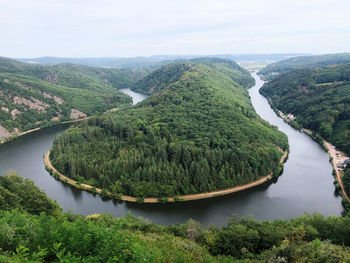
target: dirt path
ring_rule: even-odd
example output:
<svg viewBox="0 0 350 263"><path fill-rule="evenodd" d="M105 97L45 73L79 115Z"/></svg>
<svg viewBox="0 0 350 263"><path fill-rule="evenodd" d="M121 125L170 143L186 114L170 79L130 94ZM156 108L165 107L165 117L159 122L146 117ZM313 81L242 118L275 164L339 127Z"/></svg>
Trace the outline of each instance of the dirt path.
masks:
<svg viewBox="0 0 350 263"><path fill-rule="evenodd" d="M256 181L243 185L225 189L205 193L177 196L178 199L182 201L187 201L203 199L210 198L218 196L225 195L240 191L254 187L260 185L264 183L272 178L272 173ZM60 177L60 179L77 188L90 191L94 189L91 185L83 184L78 184L76 181L69 178L58 172L52 165L49 158L50 151L45 154L44 161L45 165L49 168ZM133 202L137 202L138 198L131 196L123 195L117 199L125 201ZM159 201L157 197L148 197L143 200L144 203L158 203ZM284 163L284 162L288 155L287 150L282 157L279 163ZM175 197L169 197L167 202L175 202ZM100 194L103 190L99 188L95 188L96 192Z"/></svg>
<svg viewBox="0 0 350 263"><path fill-rule="evenodd" d="M350 202L350 199L346 193L344 187L341 176L336 164L337 157L336 153L336 149L334 149L333 145L328 142L324 140L323 141L324 144L328 150L329 154L332 158L332 163L333 169L334 169L336 173L336 177L341 189L341 191L343 195L348 202Z"/></svg>

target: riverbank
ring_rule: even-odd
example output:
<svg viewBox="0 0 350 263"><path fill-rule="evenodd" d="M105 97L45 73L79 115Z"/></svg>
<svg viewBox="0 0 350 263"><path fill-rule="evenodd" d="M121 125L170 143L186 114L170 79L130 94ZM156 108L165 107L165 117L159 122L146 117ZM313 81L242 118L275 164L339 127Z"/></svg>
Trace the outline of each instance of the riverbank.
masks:
<svg viewBox="0 0 350 263"><path fill-rule="evenodd" d="M169 202L186 201L190 201L211 198L215 197L229 194L241 191L258 186L272 179L273 174L271 173L264 177L256 181L239 186L229 188L210 192L196 194L192 194L173 197L164 198L152 197L142 198L125 195L114 195L109 192L103 192L103 189L93 187L93 186L85 184L81 184L74 180L69 178L58 171L54 168L50 161L50 150L44 155L44 161L46 169L56 178L76 188L89 191L95 193L102 195L106 194L110 198L131 202L146 203L158 203ZM288 156L288 151L285 151L281 159L280 158L280 163L283 164Z"/></svg>
<svg viewBox="0 0 350 263"><path fill-rule="evenodd" d="M88 119L92 117L93 116L88 116L90 117L87 117L79 119L66 121L54 123L47 125L48 126L39 127L25 131L13 135L3 140L0 140L0 145L1 145L8 142L20 137L24 135L32 133L40 130L43 129L60 125L64 124L75 123L83 121Z"/></svg>
<svg viewBox="0 0 350 263"><path fill-rule="evenodd" d="M315 139L311 130L304 128L300 128L301 132L302 131L311 137L311 138L316 140L328 153L330 157L330 161L332 165L333 170L335 179L339 186L342 198L346 201L350 203L350 199L348 195L345 190L342 180L342 177L340 172L336 164L342 162L342 160L349 158L349 157L334 148L337 148L323 138L319 137L321 138L321 143L317 140ZM278 110L277 112L282 119L293 127L295 128L292 124L290 119L282 112Z"/></svg>
<svg viewBox="0 0 350 263"><path fill-rule="evenodd" d="M328 150L328 154L329 153L333 169L335 171L336 177L337 180L343 197L343 199L347 200L350 204L350 199L346 192L342 181L342 177L339 170L337 166L338 161L342 161L338 158L339 156L338 151L336 150L334 146L325 140L323 142L325 146ZM344 157L344 155L342 155L343 157L341 158L347 158L349 157Z"/></svg>

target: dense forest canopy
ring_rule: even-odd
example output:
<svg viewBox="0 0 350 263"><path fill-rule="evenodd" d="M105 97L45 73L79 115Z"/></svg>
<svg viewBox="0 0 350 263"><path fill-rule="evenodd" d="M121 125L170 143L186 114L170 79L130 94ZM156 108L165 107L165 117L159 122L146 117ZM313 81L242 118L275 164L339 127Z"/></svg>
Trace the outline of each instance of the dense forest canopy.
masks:
<svg viewBox="0 0 350 263"><path fill-rule="evenodd" d="M280 166L279 162L284 150L288 149L287 137L258 116L251 105L247 90L232 80L232 76L218 71L215 67L193 62L168 65L148 76L144 82L149 84L143 90L151 90L150 87L156 87L158 91L135 107L97 117L68 130L55 138L50 158L54 166L62 173L76 180L107 189L114 194L124 194L141 197L155 196L162 197L204 192L231 187L254 181L273 172L279 173ZM246 79L249 74L241 70Z"/></svg>
<svg viewBox="0 0 350 263"><path fill-rule="evenodd" d="M157 70L135 83L132 89L135 91L146 94L152 94L158 92L171 83L174 82L188 70L191 65L189 61L204 64L224 74L229 77L234 81L244 87L249 88L253 86L255 82L254 80L246 70L241 67L235 62L229 59L213 58L207 58L197 58L185 61L179 61L175 64L166 65Z"/></svg>
<svg viewBox="0 0 350 263"><path fill-rule="evenodd" d="M317 67L323 67L332 65L343 64L350 62L350 53L338 53L336 54L331 54L311 56L301 56L279 61L275 63L271 63L261 70L259 72L265 79L269 80L273 78L277 75L291 70L312 68Z"/></svg>
<svg viewBox="0 0 350 263"><path fill-rule="evenodd" d="M320 68L297 70L282 74L275 79L265 84L260 90L263 95L269 98L273 107L280 110L285 113L291 113L295 115L297 123L318 133L327 140L328 140L350 155L350 62L349 64Z"/></svg>
<svg viewBox="0 0 350 263"><path fill-rule="evenodd" d="M325 219L321 214L305 215L289 220L280 220L260 222L251 218L241 218L235 215L230 218L226 226L220 227L211 226L207 227L203 226L191 219L184 223L176 225L162 226L151 223L144 219L130 215L120 218L114 218L110 215L104 214L94 214L86 217L69 212L62 214L61 208L29 180L24 180L17 175L13 174L4 177L0 175L0 262L18 263L27 262L35 263L44 262L90 263L121 262L133 262L137 263L146 262L195 262L212 263L239 262L252 263L275 262L288 262L339 263L348 262L350 258L350 216L339 217L331 216Z"/></svg>
<svg viewBox="0 0 350 263"><path fill-rule="evenodd" d="M205 58L200 58L192 59L191 61L204 64L228 76L235 82L246 88L250 88L255 84L255 80L250 76L249 72L240 66L234 61L229 59L217 58L212 58L209 57Z"/></svg>
<svg viewBox="0 0 350 263"><path fill-rule="evenodd" d="M11 170L6 176L0 176L0 210L8 211L15 210L15 209L20 211L38 215L42 212L44 212L49 215L57 215L61 214L62 208L53 200L47 197L45 193L37 187L35 185L32 181L28 179L24 179Z"/></svg>

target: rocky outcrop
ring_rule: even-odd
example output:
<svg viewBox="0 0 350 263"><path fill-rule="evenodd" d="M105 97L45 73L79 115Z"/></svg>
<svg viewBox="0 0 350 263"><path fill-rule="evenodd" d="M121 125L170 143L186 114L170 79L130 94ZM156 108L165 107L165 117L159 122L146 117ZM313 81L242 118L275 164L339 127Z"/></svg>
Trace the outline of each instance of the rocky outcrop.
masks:
<svg viewBox="0 0 350 263"><path fill-rule="evenodd" d="M17 96L16 95L13 99L13 103L17 105L25 105L32 109L36 110L40 112L45 112L46 110L49 106L48 104L39 100L35 98L31 97L31 100L29 100L25 98Z"/></svg>
<svg viewBox="0 0 350 263"><path fill-rule="evenodd" d="M42 93L44 97L45 98L52 98L52 96L48 93L44 92Z"/></svg>
<svg viewBox="0 0 350 263"><path fill-rule="evenodd" d="M2 110L7 113L9 112L9 109L5 107L1 107L1 111Z"/></svg>
<svg viewBox="0 0 350 263"><path fill-rule="evenodd" d="M16 119L16 115L21 114L21 111L17 110L18 109L13 109L11 112L12 119L15 120Z"/></svg>
<svg viewBox="0 0 350 263"><path fill-rule="evenodd" d="M30 86L25 85L17 81L15 81L14 84L19 87L29 90L35 90Z"/></svg>
<svg viewBox="0 0 350 263"><path fill-rule="evenodd" d="M12 135L9 131L2 126L0 124L0 141L1 141L8 138Z"/></svg>
<svg viewBox="0 0 350 263"><path fill-rule="evenodd" d="M53 96L54 99L57 104L63 104L64 102L65 101L61 98L56 96Z"/></svg>
<svg viewBox="0 0 350 263"><path fill-rule="evenodd" d="M73 109L72 107L70 114L70 118L72 119L76 119L74 120L78 119L87 117L88 116L84 113L76 109Z"/></svg>
<svg viewBox="0 0 350 263"><path fill-rule="evenodd" d="M62 98L55 96L50 95L49 93L43 92L43 96L46 98L53 98L56 103L59 104L63 104L64 102L64 100Z"/></svg>

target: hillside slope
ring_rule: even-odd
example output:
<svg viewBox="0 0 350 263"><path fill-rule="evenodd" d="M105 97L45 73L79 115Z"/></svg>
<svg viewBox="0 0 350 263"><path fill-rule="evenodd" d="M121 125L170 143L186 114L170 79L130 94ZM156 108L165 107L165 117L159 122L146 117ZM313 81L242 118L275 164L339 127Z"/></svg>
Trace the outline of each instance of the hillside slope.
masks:
<svg viewBox="0 0 350 263"><path fill-rule="evenodd" d="M279 75L276 79L264 84L260 91L263 95L269 98L273 107L280 110L285 113L291 113L295 115L297 123L318 133L327 140L328 140L350 155L350 64L341 65L328 67L293 71Z"/></svg>
<svg viewBox="0 0 350 263"><path fill-rule="evenodd" d="M117 89L131 87L135 81L145 75L147 71L121 70L94 68L78 65L57 65L52 67L26 64L13 60L4 58L0 58L0 141L24 131L46 125L50 122L62 121L78 119L128 104L132 101L130 97L118 91Z"/></svg>
<svg viewBox="0 0 350 263"><path fill-rule="evenodd" d="M150 83L143 88L151 92L151 87L157 87L159 91L135 107L88 120L88 125L82 124L56 137L50 156L53 165L62 173L74 179L88 183L100 188L106 188L114 194L124 194L141 197L154 196L160 197L205 192L239 185L256 180L280 169L279 160L283 154L279 149L288 150L288 144L286 136L258 117L251 104L247 90L235 82L227 75L204 64L189 62L168 65L146 77L145 83ZM159 88L158 83L163 84Z"/></svg>
<svg viewBox="0 0 350 263"><path fill-rule="evenodd" d="M98 92L74 88L69 88L53 84L34 78L16 74L0 73L0 125L3 131L0 135L0 140L8 137L10 133L14 134L18 132L42 126L51 121L63 121L82 118L96 113L103 112L111 108L132 102L129 97L123 94L114 92ZM5 133L4 129L8 130Z"/></svg>
<svg viewBox="0 0 350 263"><path fill-rule="evenodd" d="M263 76L265 79L269 80L277 75L291 70L312 68L317 67L322 67L346 63L350 62L350 53L338 53L336 54L331 54L312 56L304 56L296 57L270 64L266 66L266 67L259 71L259 74Z"/></svg>
<svg viewBox="0 0 350 263"><path fill-rule="evenodd" d="M171 83L177 80L184 72L188 70L192 63L199 63L207 65L213 69L222 73L229 77L234 81L239 84L247 88L249 88L253 86L255 82L253 78L250 76L249 72L241 67L235 62L231 60L218 58L197 58L195 59L178 61L164 66L156 70L142 79L135 83L132 88L134 91L146 94L152 94L158 92Z"/></svg>
<svg viewBox="0 0 350 263"><path fill-rule="evenodd" d="M234 61L229 59L210 57L204 57L206 58L201 58L191 59L191 61L204 64L226 75L232 79L235 82L246 88L250 88L255 85L255 81L251 76L249 72L240 66Z"/></svg>

